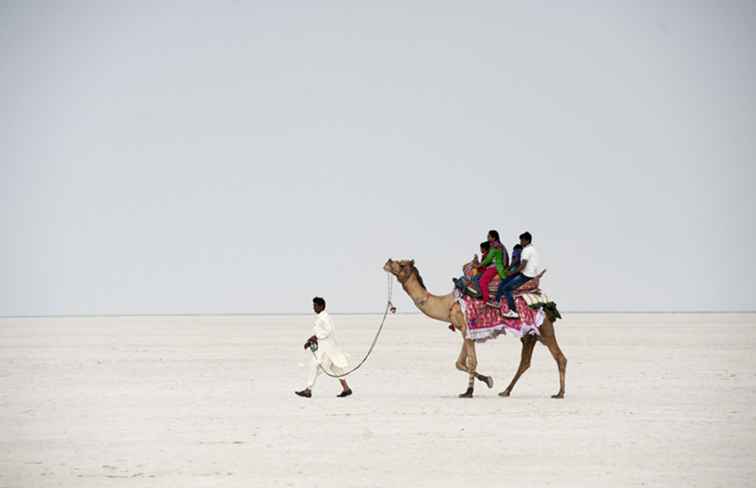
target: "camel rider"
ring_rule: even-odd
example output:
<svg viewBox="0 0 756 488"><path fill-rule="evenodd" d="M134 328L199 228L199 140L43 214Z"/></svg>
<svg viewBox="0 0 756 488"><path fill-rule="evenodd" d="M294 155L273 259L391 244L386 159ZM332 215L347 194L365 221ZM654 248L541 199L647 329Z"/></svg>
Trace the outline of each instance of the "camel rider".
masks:
<svg viewBox="0 0 756 488"><path fill-rule="evenodd" d="M308 352L311 356L310 371L306 388L300 391L295 391L296 395L308 398L312 397L312 389L322 368L329 373L335 375L343 374L349 366L347 357L339 348L335 336L335 326L329 315L325 310L326 306L325 299L316 296L313 300L313 310L317 314L313 329L313 334L304 345L305 351L314 347L314 355ZM337 397L346 397L353 393L345 379L339 378L343 390Z"/></svg>
<svg viewBox="0 0 756 488"><path fill-rule="evenodd" d="M509 269L507 274L510 274L520 263L522 249L522 245L518 243L513 247L511 260Z"/></svg>
<svg viewBox="0 0 756 488"><path fill-rule="evenodd" d="M459 292L464 294L466 292L474 297L479 298L480 296L478 289L474 288L472 285L479 287L479 282L482 275L482 271L478 269L479 264L478 255L475 254L472 261L473 268L472 271L472 276L467 280L465 274L458 278L452 278L455 287ZM490 250L490 244L487 240L480 243L480 249L483 259L485 260Z"/></svg>
<svg viewBox="0 0 756 488"><path fill-rule="evenodd" d="M519 265L512 269L511 274L499 284L494 302L487 303L489 306L500 307L500 301L502 296L506 296L508 307L508 311L502 315L506 318L510 318L515 319L520 317L516 311L513 295L513 291L529 280L537 276L541 271L541 267L539 255L537 251L532 244L532 237L529 232L525 232L519 236L522 249Z"/></svg>
<svg viewBox="0 0 756 488"><path fill-rule="evenodd" d="M499 233L495 230L490 230L487 235L487 239L490 244L490 251L484 260L479 264L478 268L484 270L479 280L480 290L484 302L488 302L490 297L489 284L496 274L503 280L507 275L507 269L509 262L508 254L506 249L500 241Z"/></svg>

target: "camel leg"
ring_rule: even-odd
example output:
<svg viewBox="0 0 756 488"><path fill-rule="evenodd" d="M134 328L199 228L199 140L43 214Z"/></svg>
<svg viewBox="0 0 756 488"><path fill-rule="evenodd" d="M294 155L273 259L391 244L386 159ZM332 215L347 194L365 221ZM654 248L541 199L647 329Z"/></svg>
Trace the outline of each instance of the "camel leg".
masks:
<svg viewBox="0 0 756 488"><path fill-rule="evenodd" d="M471 339L463 339L462 349L455 365L460 370L468 373L468 386L466 391L458 396L462 398L470 398L473 396L475 379L484 382L489 388L493 388L493 378L489 376L483 375L476 371L477 365L477 357L474 343ZM451 322L461 333L464 338L466 330L466 324L464 316L457 305L451 311Z"/></svg>
<svg viewBox="0 0 756 488"><path fill-rule="evenodd" d="M475 378L484 383L491 389L493 386L493 378L479 373L476 371L477 365L477 358L474 341L466 339L463 346L466 350L466 369L469 375L468 383L468 387L465 393L461 394L460 397L465 398L471 398L473 394Z"/></svg>
<svg viewBox="0 0 756 488"><path fill-rule="evenodd" d="M463 341L461 350L455 365L458 370L468 373L469 377L468 386L467 390L458 396L461 398L472 398L474 389L474 383L475 375L474 370L476 361L470 359L470 349L466 340Z"/></svg>
<svg viewBox="0 0 756 488"><path fill-rule="evenodd" d="M474 389L474 383L475 375L470 371L474 371L476 361L470 361L469 356L470 349L466 340L464 339L466 331L466 323L463 315L459 309L458 305L455 305L450 312L450 319L455 328L459 330L463 337L463 341L461 350L455 365L458 370L463 371L469 374L468 386L465 392L459 395L460 398L472 398ZM472 362L472 369L469 367Z"/></svg>
<svg viewBox="0 0 756 488"><path fill-rule="evenodd" d="M465 340L468 349L468 353L467 357L468 361L468 370L470 373L470 384L474 384L474 378L486 384L489 388L493 388L493 379L491 376L487 376L477 372L477 355L474 341L470 340Z"/></svg>
<svg viewBox="0 0 756 488"><path fill-rule="evenodd" d="M468 372L467 367L467 350L465 346L464 342L463 342L461 350L457 360L455 363L455 367L459 370L464 372Z"/></svg>
<svg viewBox="0 0 756 488"><path fill-rule="evenodd" d="M552 396L552 398L564 398L565 390L565 378L567 359L562 352L559 346L555 335L553 323L546 318L540 328L541 335L541 339L544 344L549 350L556 361L559 369L560 389L558 393Z"/></svg>
<svg viewBox="0 0 756 488"><path fill-rule="evenodd" d="M498 394L503 397L508 397L516 383L522 374L529 368L535 344L536 344L537 340L536 336L527 336L520 339L522 343L521 360L518 369L508 387L503 391Z"/></svg>

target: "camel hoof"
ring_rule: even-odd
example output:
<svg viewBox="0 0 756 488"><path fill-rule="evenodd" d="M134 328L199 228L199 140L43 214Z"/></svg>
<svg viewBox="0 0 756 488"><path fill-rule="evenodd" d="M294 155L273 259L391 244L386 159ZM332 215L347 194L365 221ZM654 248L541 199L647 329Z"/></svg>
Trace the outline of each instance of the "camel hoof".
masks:
<svg viewBox="0 0 756 488"><path fill-rule="evenodd" d="M501 392L498 395L502 397L508 397L510 396L510 392L509 390L505 390Z"/></svg>
<svg viewBox="0 0 756 488"><path fill-rule="evenodd" d="M480 381L485 383L489 389L493 387L494 383L493 377L489 376L480 375L476 378Z"/></svg>
<svg viewBox="0 0 756 488"><path fill-rule="evenodd" d="M468 388L464 393L458 395L459 398L473 398L473 390L472 388Z"/></svg>
<svg viewBox="0 0 756 488"><path fill-rule="evenodd" d="M551 396L551 398L556 399L563 399L564 397L564 393L558 393L556 394Z"/></svg>

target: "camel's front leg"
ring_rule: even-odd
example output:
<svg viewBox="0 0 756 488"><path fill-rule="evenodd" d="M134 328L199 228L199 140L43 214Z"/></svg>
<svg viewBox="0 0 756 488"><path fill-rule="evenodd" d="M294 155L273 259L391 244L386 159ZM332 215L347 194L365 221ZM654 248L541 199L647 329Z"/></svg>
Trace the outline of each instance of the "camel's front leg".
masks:
<svg viewBox="0 0 756 488"><path fill-rule="evenodd" d="M468 368L468 348L465 341L463 341L461 350L457 360L454 366L459 370L465 372L469 374L470 370ZM467 390L463 393L458 396L461 398L470 398L473 396L474 386L474 375L470 374L468 386Z"/></svg>
<svg viewBox="0 0 756 488"><path fill-rule="evenodd" d="M474 341L465 338L463 345L463 353L460 354L460 359L464 353L465 362L465 366L464 370L468 372L469 376L468 383L468 387L465 393L458 395L462 398L471 398L473 395L475 378L483 382L490 388L493 388L493 378L479 373L476 371L477 365L477 358Z"/></svg>
<svg viewBox="0 0 756 488"><path fill-rule="evenodd" d="M461 332L463 339L463 344L459 356L455 365L459 370L467 372L469 376L467 390L458 396L461 398L472 398L474 390L474 383L475 379L484 382L489 388L493 388L493 378L480 374L476 371L477 365L477 357L474 342L469 339L465 339L467 325L463 315L457 304L450 313L452 324Z"/></svg>
<svg viewBox="0 0 756 488"><path fill-rule="evenodd" d="M491 376L487 376L477 372L477 357L475 343L471 340L466 340L466 346L468 349L468 369L470 372L470 384L474 384L474 378L486 384L489 388L493 388L493 379Z"/></svg>
<svg viewBox="0 0 756 488"><path fill-rule="evenodd" d="M473 341L464 338L463 348L467 350L466 360L467 362L467 370L469 374L467 391L459 396L462 398L471 398L473 395L475 378L479 375L476 371L477 365L477 357Z"/></svg>

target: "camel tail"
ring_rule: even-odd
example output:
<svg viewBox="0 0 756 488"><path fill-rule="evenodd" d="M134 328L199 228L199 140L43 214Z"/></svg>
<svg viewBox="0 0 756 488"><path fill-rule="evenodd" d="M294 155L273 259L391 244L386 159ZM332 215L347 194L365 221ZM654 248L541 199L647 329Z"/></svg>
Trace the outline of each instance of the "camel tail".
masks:
<svg viewBox="0 0 756 488"><path fill-rule="evenodd" d="M551 323L555 324L557 320L563 318L557 307L556 303L552 301L545 303L540 303L532 305L531 308L538 309L542 309Z"/></svg>

